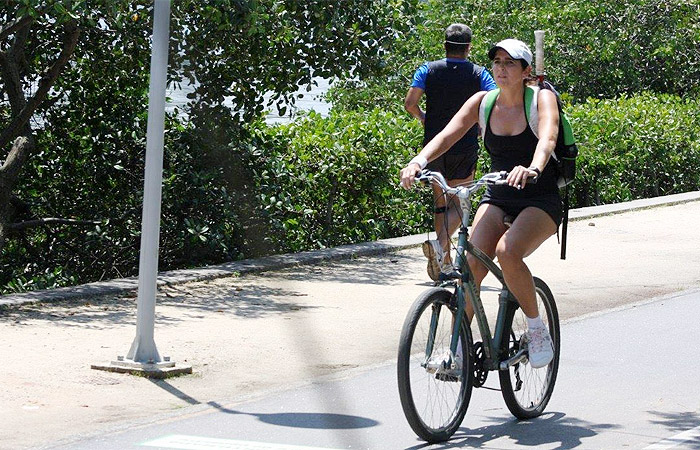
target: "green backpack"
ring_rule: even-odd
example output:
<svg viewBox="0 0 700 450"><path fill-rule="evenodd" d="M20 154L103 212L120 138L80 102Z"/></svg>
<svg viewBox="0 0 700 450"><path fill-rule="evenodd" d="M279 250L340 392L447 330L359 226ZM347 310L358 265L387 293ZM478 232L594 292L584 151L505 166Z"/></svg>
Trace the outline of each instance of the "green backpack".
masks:
<svg viewBox="0 0 700 450"><path fill-rule="evenodd" d="M576 159L578 151L572 129L567 116L563 111L559 94L549 82L545 81L539 86L526 86L525 93L525 113L530 128L535 136L538 137L538 117L537 101L539 90L544 89L550 90L555 93L559 112L559 131L555 148L552 156L556 165L558 176L557 183L559 187L565 189L563 197L563 214L561 247L561 259L565 259L566 251L566 237L568 226L568 217L569 201L568 186L574 181L576 170ZM479 123L483 139L487 124L500 89L495 89L487 93L482 100L479 111Z"/></svg>
<svg viewBox="0 0 700 450"><path fill-rule="evenodd" d="M538 122L537 95L540 89L548 89L555 93L559 110L559 132L556 146L552 155L555 161L559 177L557 183L561 189L574 181L576 169L576 159L578 151L571 126L567 116L563 111L559 95L550 83L545 81L543 87L527 86L525 90L525 111L529 126L534 134L538 138ZM485 132L486 126L500 89L496 89L488 92L481 102L479 113L479 124L481 128L482 138Z"/></svg>

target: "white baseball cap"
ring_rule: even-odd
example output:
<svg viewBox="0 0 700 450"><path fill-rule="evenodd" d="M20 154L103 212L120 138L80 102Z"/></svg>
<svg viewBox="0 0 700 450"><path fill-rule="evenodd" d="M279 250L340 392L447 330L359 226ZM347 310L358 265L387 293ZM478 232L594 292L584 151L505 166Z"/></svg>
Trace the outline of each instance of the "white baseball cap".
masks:
<svg viewBox="0 0 700 450"><path fill-rule="evenodd" d="M514 59L522 59L529 65L531 65L533 57L532 53L527 45L522 41L515 39L506 39L501 41L491 48L488 53L488 57L493 60L498 49L503 49Z"/></svg>

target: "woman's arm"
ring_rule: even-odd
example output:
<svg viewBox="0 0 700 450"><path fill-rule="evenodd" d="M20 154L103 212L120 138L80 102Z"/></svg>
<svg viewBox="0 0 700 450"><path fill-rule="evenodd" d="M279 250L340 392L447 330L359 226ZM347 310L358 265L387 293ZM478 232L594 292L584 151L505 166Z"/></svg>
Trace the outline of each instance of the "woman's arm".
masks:
<svg viewBox="0 0 700 450"><path fill-rule="evenodd" d="M535 167L543 171L556 145L559 127L559 113L556 96L551 90L541 89L538 99L538 108L539 120L538 131L539 139L531 165L531 167Z"/></svg>
<svg viewBox="0 0 700 450"><path fill-rule="evenodd" d="M411 162L406 167L401 170L401 185L407 189L412 185L415 180L415 175L423 169L427 163L435 159L444 153L456 143L461 138L465 135L468 130L478 122L479 108L482 99L486 92L482 91L475 94L467 100L443 130L431 140Z"/></svg>

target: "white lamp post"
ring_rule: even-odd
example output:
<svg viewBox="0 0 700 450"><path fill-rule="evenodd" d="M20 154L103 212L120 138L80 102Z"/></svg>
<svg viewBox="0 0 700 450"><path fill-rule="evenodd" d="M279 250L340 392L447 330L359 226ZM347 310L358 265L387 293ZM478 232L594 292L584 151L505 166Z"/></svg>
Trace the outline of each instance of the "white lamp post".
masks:
<svg viewBox="0 0 700 450"><path fill-rule="evenodd" d="M167 357L162 359L156 347L154 336L155 308L157 281L162 181L164 134L165 103L167 76L170 9L170 0L155 0L149 94L144 189L138 287L136 335L126 358L119 357L107 366L93 366L93 368L122 372L138 372L150 376L162 377L178 373L191 373L191 366L178 366Z"/></svg>

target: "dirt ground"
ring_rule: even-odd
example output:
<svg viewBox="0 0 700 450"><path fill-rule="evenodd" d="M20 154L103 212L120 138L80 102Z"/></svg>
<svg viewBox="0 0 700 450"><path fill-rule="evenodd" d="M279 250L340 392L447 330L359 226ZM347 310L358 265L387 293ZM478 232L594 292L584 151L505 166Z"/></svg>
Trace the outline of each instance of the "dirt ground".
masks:
<svg viewBox="0 0 700 450"><path fill-rule="evenodd" d="M17 449L43 447L144 422L162 420L173 414L196 413L206 408L232 404L279 389L286 389L327 376L348 376L377 364L392 364L404 316L414 298L428 286L424 258L419 247L390 254L166 287L158 292L155 338L160 354L192 366L194 374L160 380L94 370L89 366L104 363L126 354L135 335L136 301L134 295L83 299L78 301L28 305L0 310L0 362L0 449ZM556 237L551 238L527 261L533 273L547 281L557 300L562 321L669 293L700 287L700 234L696 232L700 217L700 201L674 206L662 207L570 223L568 259L561 262ZM495 280L487 278L484 295L488 310L495 311Z"/></svg>

